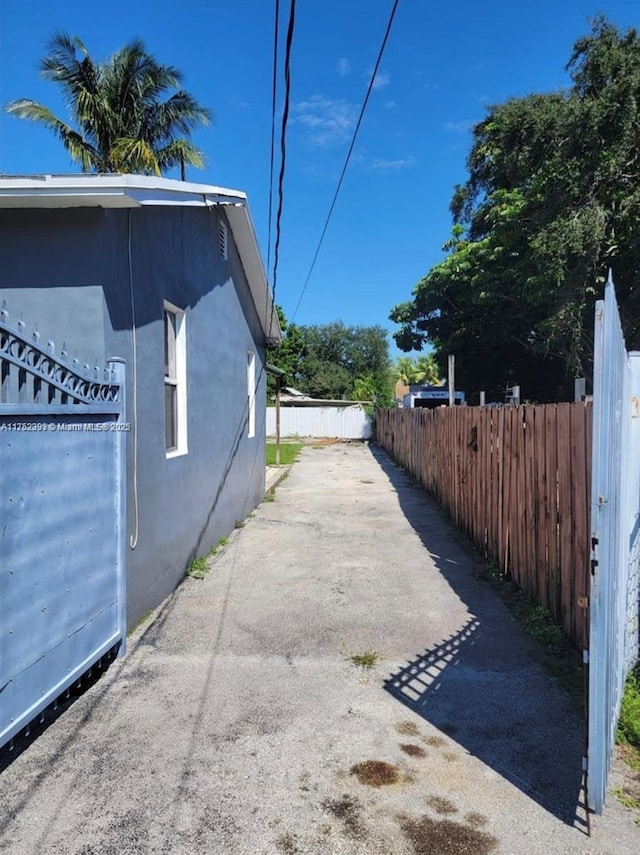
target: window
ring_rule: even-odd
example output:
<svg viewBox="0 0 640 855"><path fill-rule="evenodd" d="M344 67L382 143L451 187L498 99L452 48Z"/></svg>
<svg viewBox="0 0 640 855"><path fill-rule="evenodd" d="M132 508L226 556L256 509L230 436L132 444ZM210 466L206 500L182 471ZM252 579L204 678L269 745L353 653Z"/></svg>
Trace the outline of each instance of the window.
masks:
<svg viewBox="0 0 640 855"><path fill-rule="evenodd" d="M187 453L186 384L186 330L185 325L186 317L184 311L165 301L164 306L164 380L165 402L165 445L167 457L173 457Z"/></svg>
<svg viewBox="0 0 640 855"><path fill-rule="evenodd" d="M219 249L221 257L226 261L228 258L228 229L226 223L222 220L220 220L219 225Z"/></svg>
<svg viewBox="0 0 640 855"><path fill-rule="evenodd" d="M256 393L255 384L255 354L249 350L247 357L247 388L248 410L248 437L251 438L255 436L255 397Z"/></svg>

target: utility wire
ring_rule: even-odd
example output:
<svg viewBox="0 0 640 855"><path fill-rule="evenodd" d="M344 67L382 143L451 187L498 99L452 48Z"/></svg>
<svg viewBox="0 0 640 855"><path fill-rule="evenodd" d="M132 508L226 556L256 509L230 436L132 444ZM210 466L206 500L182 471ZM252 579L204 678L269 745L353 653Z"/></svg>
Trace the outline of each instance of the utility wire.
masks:
<svg viewBox="0 0 640 855"><path fill-rule="evenodd" d="M311 265L290 322L294 320L308 285L318 257L344 178L356 141L377 73L391 29L399 0L394 0L383 39L356 125L341 174L320 237Z"/></svg>
<svg viewBox="0 0 640 855"><path fill-rule="evenodd" d="M275 303L281 232L281 220L283 204L283 191L286 162L286 130L290 106L290 86L291 82L290 63L295 20L295 10L296 0L291 0L287 33L285 46L284 75L285 83L283 101L283 114L281 126L280 147L281 158L278 182L278 204L276 216L273 279L272 297L273 301L269 330L271 331L273 323L273 316L275 312Z"/></svg>
<svg viewBox="0 0 640 855"><path fill-rule="evenodd" d="M273 57L272 95L271 118L271 134L270 157L269 188L268 223L267 271L269 271L271 264L272 209L273 195L274 160L275 138L275 121L277 86L277 61L279 30L279 0L275 0L275 13Z"/></svg>

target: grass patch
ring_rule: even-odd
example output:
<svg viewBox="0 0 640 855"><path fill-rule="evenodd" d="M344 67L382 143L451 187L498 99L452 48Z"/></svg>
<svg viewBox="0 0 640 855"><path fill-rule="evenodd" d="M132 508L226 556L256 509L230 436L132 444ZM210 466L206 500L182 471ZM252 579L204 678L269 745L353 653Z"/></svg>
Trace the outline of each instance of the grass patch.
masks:
<svg viewBox="0 0 640 855"><path fill-rule="evenodd" d="M353 654L347 655L347 658L355 665L365 670L370 670L376 665L380 658L380 655L375 651L366 651L360 654Z"/></svg>
<svg viewBox="0 0 640 855"><path fill-rule="evenodd" d="M203 580L208 573L209 569L207 562L208 558L204 556L201 556L194 559L187 568L186 575L192 578Z"/></svg>
<svg viewBox="0 0 640 855"><path fill-rule="evenodd" d="M193 559L186 571L186 575L194 579L203 580L208 574L211 568L208 562L209 558L213 557L225 546L228 541L228 537L221 537L216 545L213 546L207 556L200 556Z"/></svg>
<svg viewBox="0 0 640 855"><path fill-rule="evenodd" d="M623 787L619 787L613 790L613 793L624 806L628 808L636 809L636 810L640 809L640 798L636 798L628 794Z"/></svg>
<svg viewBox="0 0 640 855"><path fill-rule="evenodd" d="M628 676L622 701L617 733L617 741L633 748L637 753L640 760L640 663L638 663ZM637 768L640 768L640 761Z"/></svg>
<svg viewBox="0 0 640 855"><path fill-rule="evenodd" d="M288 442L280 444L280 465L288 465L292 464L297 460L303 445L302 443L294 442ZM276 446L275 442L266 442L266 465L276 465Z"/></svg>
<svg viewBox="0 0 640 855"><path fill-rule="evenodd" d="M638 662L627 677L621 707L616 737L619 746L618 750L630 770L624 780L624 786L614 790L614 794L625 807L640 811L640 662ZM640 814L635 821L640 828Z"/></svg>

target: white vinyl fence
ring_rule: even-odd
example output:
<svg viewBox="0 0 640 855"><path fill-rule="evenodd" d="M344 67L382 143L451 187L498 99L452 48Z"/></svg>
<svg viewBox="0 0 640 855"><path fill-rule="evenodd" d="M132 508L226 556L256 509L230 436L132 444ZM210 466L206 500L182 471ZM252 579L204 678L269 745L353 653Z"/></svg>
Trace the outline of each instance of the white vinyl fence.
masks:
<svg viewBox="0 0 640 855"><path fill-rule="evenodd" d="M280 407L280 436L285 437L297 436L304 437L352 439L369 439L372 433L371 419L361 406L351 405L343 407ZM276 431L275 407L267 407L266 431L268 436L274 436Z"/></svg>

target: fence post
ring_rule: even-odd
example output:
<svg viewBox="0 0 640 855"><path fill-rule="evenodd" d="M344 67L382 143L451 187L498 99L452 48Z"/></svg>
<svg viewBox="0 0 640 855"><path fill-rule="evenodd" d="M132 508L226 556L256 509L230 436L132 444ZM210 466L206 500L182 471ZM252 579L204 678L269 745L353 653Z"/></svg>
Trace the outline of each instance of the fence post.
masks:
<svg viewBox="0 0 640 855"><path fill-rule="evenodd" d="M451 354L448 357L448 381L449 403L450 407L454 406L455 400L455 356Z"/></svg>
<svg viewBox="0 0 640 855"><path fill-rule="evenodd" d="M115 439L116 477L116 487L114 499L116 506L116 525L118 580L118 623L122 638L118 653L119 658L126 654L127 628L127 547L127 431L125 427L127 421L125 387L126 365L125 360L116 356L107 361L108 368L112 373L113 381L120 385L119 399L120 409L117 420L118 429Z"/></svg>

